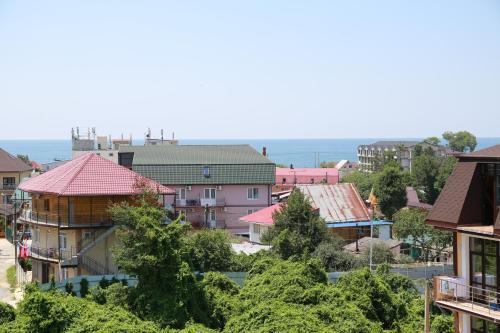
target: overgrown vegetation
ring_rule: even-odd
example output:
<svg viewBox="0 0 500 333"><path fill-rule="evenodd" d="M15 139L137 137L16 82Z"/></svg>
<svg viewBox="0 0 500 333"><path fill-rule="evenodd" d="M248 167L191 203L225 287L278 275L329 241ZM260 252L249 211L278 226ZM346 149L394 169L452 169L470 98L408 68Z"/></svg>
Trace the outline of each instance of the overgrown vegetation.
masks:
<svg viewBox="0 0 500 333"><path fill-rule="evenodd" d="M7 276L7 281L12 289L16 287L17 283L16 274L16 270L14 265L13 265L9 267L6 272Z"/></svg>

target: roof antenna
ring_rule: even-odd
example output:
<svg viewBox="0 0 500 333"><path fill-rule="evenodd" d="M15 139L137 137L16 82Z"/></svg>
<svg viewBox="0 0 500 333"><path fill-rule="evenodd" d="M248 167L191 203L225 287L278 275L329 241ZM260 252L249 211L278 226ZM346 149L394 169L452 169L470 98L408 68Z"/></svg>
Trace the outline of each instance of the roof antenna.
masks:
<svg viewBox="0 0 500 333"><path fill-rule="evenodd" d="M164 138L163 129L161 129L161 140L163 143Z"/></svg>

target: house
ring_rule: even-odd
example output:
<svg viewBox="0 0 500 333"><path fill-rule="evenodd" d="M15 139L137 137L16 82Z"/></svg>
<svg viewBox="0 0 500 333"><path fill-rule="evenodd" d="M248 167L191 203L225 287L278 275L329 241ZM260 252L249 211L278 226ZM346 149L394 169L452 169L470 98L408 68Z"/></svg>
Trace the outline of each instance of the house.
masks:
<svg viewBox="0 0 500 333"><path fill-rule="evenodd" d="M0 203L7 204L11 203L10 199L12 195L22 179L30 176L32 171L32 167L24 162L20 159L10 154L4 150L0 148Z"/></svg>
<svg viewBox="0 0 500 333"><path fill-rule="evenodd" d="M298 184L337 184L339 181L339 170L335 168L282 168L276 167L276 179L275 181L276 185L273 191L282 191L287 189L291 189Z"/></svg>
<svg viewBox="0 0 500 333"><path fill-rule="evenodd" d="M371 226L378 228L373 232L378 234L381 239L391 239L391 227L392 223L387 221L375 221L371 220L370 213L353 184L345 183L332 185L325 184L305 185L297 185L296 188L304 193L304 194L311 202L312 206L325 221L326 225L330 232L336 234L349 242L357 241L360 238L370 236L371 232ZM240 220L248 225L251 242L261 243L261 236L273 223L272 215L285 203L278 203L269 207L245 216L241 217Z"/></svg>
<svg viewBox="0 0 500 333"><path fill-rule="evenodd" d="M326 185L322 184L316 185L298 185L297 188L303 192L311 201L313 207L319 210L319 214L326 222L329 231L343 238L349 243L363 237L370 236L371 232L371 226L375 226L378 230L379 238L390 239L392 222L386 221L372 221L370 213L354 185L350 183L342 183L334 185Z"/></svg>
<svg viewBox="0 0 500 333"><path fill-rule="evenodd" d="M139 185L148 187L163 196L176 194L173 190L148 179L93 153L87 153L38 176L25 181L19 186L20 190L27 192L32 198L32 204L26 206L18 220L32 235L31 243L22 245L30 247L29 256L32 260L32 276L34 281L45 283L53 276L60 281L77 275L98 275L116 273L118 268L111 258L111 248L114 241L114 223L108 213L109 206L114 203L128 202L133 204L133 199L142 191Z"/></svg>
<svg viewBox="0 0 500 333"><path fill-rule="evenodd" d="M255 243L262 243L261 237L274 222L272 217L274 212L279 210L283 204L274 204L274 205L267 207L247 215L240 218L241 222L242 221L249 224L249 234L250 242Z"/></svg>
<svg viewBox="0 0 500 333"><path fill-rule="evenodd" d="M384 153L389 152L393 152L395 160L397 160L403 169L411 171L415 147L420 144L424 148L431 147L437 156L449 156L452 152L450 149L444 146L431 144L426 142L418 141L378 141L371 144L357 146L359 147L357 152L359 167L362 171L372 172L375 167L376 160L384 157Z"/></svg>
<svg viewBox="0 0 500 333"><path fill-rule="evenodd" d="M406 206L410 208L415 208L427 210L431 210L433 206L432 205L420 202L418 195L416 191L413 187L409 186L410 187L406 187L406 192L407 202Z"/></svg>
<svg viewBox="0 0 500 333"><path fill-rule="evenodd" d="M248 234L248 226L238 218L271 205L271 198L272 186L275 181L275 164L267 158L248 145L150 145L121 147L119 154L119 164L129 168L148 178L175 189L176 193L175 201L170 202L177 213L196 227L225 228L235 234Z"/></svg>
<svg viewBox="0 0 500 333"><path fill-rule="evenodd" d="M358 170L358 163L357 163L347 160L343 159L345 160L340 160L335 166L339 173L339 182L344 177L357 170Z"/></svg>
<svg viewBox="0 0 500 333"><path fill-rule="evenodd" d="M441 230L449 231L453 234L454 276L439 276L434 278L434 301L438 306L453 311L455 316L455 331L463 333L476 332L498 332L500 328L500 281L499 277L500 267L500 144L476 152L460 155L456 166L426 219L428 224Z"/></svg>

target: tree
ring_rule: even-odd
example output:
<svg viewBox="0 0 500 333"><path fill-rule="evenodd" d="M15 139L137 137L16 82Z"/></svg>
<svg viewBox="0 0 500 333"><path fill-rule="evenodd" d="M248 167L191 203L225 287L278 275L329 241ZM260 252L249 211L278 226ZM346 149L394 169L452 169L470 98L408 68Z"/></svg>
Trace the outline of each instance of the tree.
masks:
<svg viewBox="0 0 500 333"><path fill-rule="evenodd" d="M324 161L320 163L320 168L335 168L335 167L337 163L338 162L330 161Z"/></svg>
<svg viewBox="0 0 500 333"><path fill-rule="evenodd" d="M15 309L10 305L6 303L0 302L0 325L4 323L6 323L15 320L16 315L15 314Z"/></svg>
<svg viewBox="0 0 500 333"><path fill-rule="evenodd" d="M376 154L373 159L372 164L372 171L379 172L383 170L388 164L394 166L399 166L398 156L397 156L396 152L391 150L386 150L388 151L384 151L380 154ZM400 150L405 147L398 146L397 150Z"/></svg>
<svg viewBox="0 0 500 333"><path fill-rule="evenodd" d="M325 241L319 244L311 255L312 257L320 260L328 271L348 271L361 266L363 263L360 259L351 253L343 250L344 240L337 236L333 236L331 240Z"/></svg>
<svg viewBox="0 0 500 333"><path fill-rule="evenodd" d="M438 257L445 248L451 246L452 242L452 237L451 233L435 229L425 223L426 212L425 210L409 208L403 208L394 215L395 222L393 226L393 230L396 237L403 240L409 238L413 241L415 246L421 249L421 259L425 261L433 260Z"/></svg>
<svg viewBox="0 0 500 333"><path fill-rule="evenodd" d="M294 190L289 197L285 205L273 214L273 218L274 224L263 237L264 241L271 243L274 249L284 260L295 255L309 254L323 241L328 237L325 221L314 211L308 198L299 190Z"/></svg>
<svg viewBox="0 0 500 333"><path fill-rule="evenodd" d="M196 283L196 279L187 260L188 249L184 239L190 226L181 224L177 221L168 224L164 224L166 213L152 198L153 193L144 193L138 200L135 206L131 206L127 203L118 204L111 207L110 212L113 219L119 227L117 231L117 244L114 249L114 259L124 272L137 277L138 281L135 291L135 299L131 309L142 318L155 321L162 326L183 327L188 320L195 319L199 322L206 322L200 303L200 292Z"/></svg>
<svg viewBox="0 0 500 333"><path fill-rule="evenodd" d="M458 159L452 156L449 156L444 159L441 164L438 171L435 182L435 189L439 194L442 190L448 178L451 174L457 163Z"/></svg>
<svg viewBox="0 0 500 333"><path fill-rule="evenodd" d="M217 271L229 271L232 263L232 258L235 254L233 251L228 233L224 230L201 230L190 235L187 241L189 249L189 256L191 259L195 270L200 272Z"/></svg>
<svg viewBox="0 0 500 333"><path fill-rule="evenodd" d="M399 166L395 166L391 164L385 167L376 177L376 180L374 184L374 192L377 197L378 204L383 214L390 218L396 211L405 206L406 202L406 189L405 178Z"/></svg>
<svg viewBox="0 0 500 333"><path fill-rule="evenodd" d="M424 201L432 205L440 192L435 187L439 170L440 164L440 160L434 156L425 153L421 155L414 158L413 162L412 173L414 177L417 188L424 193L423 197Z"/></svg>
<svg viewBox="0 0 500 333"><path fill-rule="evenodd" d="M448 145L452 150L462 152L470 152L474 151L477 145L477 140L474 135L467 131L462 131L454 132L448 131L443 133L443 138L448 141Z"/></svg>
<svg viewBox="0 0 500 333"><path fill-rule="evenodd" d="M423 140L423 142L428 144L436 146L440 145L440 139L438 137L432 136L434 137L429 137Z"/></svg>
<svg viewBox="0 0 500 333"><path fill-rule="evenodd" d="M22 161L26 164L31 165L30 159L29 159L28 155L17 154L16 157Z"/></svg>
<svg viewBox="0 0 500 333"><path fill-rule="evenodd" d="M375 175L372 173L367 173L359 171L355 171L348 174L343 177L341 181L343 183L351 183L355 185L362 198L365 200L368 198L373 187L375 179Z"/></svg>
<svg viewBox="0 0 500 333"><path fill-rule="evenodd" d="M394 263L395 259L394 255L390 248L386 245L382 243L375 242L372 246L372 263L375 265L387 263L388 264ZM370 249L368 246L363 253L363 257L364 257L366 262L369 262Z"/></svg>

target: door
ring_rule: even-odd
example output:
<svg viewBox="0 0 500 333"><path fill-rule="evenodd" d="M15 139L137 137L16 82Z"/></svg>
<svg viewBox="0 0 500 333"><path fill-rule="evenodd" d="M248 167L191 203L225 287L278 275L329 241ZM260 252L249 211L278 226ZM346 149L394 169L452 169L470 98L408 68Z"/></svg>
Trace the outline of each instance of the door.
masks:
<svg viewBox="0 0 500 333"><path fill-rule="evenodd" d="M216 228L216 210L214 209L210 209L209 212L209 227L212 228Z"/></svg>
<svg viewBox="0 0 500 333"><path fill-rule="evenodd" d="M42 263L42 272L41 283L48 283L49 281L49 264L47 263Z"/></svg>

